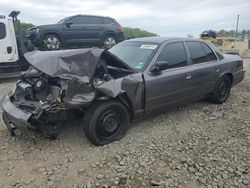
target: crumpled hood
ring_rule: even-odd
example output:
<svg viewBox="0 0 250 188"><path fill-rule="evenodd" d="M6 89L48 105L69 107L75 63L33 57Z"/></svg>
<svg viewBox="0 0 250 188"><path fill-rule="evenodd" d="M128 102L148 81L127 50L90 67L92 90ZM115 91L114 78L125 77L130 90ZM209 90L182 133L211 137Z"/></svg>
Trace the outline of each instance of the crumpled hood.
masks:
<svg viewBox="0 0 250 188"><path fill-rule="evenodd" d="M44 73L50 76L55 77L59 77L68 79L77 78L84 83L90 83L96 71L97 66L100 61L100 59L107 60L108 64L112 66L118 67L129 70L129 71L133 72L133 69L113 55L109 52L103 49L93 49L88 48L84 49L65 50L51 51L35 51L27 53L24 55L27 61L33 66Z"/></svg>

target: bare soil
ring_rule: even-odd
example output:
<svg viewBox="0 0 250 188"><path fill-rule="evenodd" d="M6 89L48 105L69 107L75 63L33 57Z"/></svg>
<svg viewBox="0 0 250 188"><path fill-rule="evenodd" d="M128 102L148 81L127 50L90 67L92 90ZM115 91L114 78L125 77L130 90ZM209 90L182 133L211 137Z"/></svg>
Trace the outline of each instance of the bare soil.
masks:
<svg viewBox="0 0 250 188"><path fill-rule="evenodd" d="M23 134L14 137L10 136L1 118L0 121L0 187L25 187L68 187L78 188L83 187L158 187L206 187L210 188L219 187L250 187L250 59L245 59L246 79L232 89L230 97L224 105L216 105L205 102L199 102L187 105L158 116L136 123L122 140L103 147L98 147L91 145L84 135L80 122L67 122L61 129L57 140L52 141L38 134ZM0 97L13 88L16 80L0 80Z"/></svg>

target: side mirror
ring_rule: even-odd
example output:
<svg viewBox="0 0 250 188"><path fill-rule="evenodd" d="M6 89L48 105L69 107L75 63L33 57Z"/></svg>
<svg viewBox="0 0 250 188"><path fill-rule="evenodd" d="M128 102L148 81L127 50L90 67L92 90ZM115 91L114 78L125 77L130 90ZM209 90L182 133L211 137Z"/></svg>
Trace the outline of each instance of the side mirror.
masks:
<svg viewBox="0 0 250 188"><path fill-rule="evenodd" d="M161 70L159 64L155 63L150 69L150 71L153 75L157 75L161 74Z"/></svg>
<svg viewBox="0 0 250 188"><path fill-rule="evenodd" d="M168 66L169 66L167 61L158 61L151 67L150 72L153 73L155 75L159 75L163 69L164 70L168 68Z"/></svg>
<svg viewBox="0 0 250 188"><path fill-rule="evenodd" d="M70 27L73 23L69 21L65 23L67 27Z"/></svg>

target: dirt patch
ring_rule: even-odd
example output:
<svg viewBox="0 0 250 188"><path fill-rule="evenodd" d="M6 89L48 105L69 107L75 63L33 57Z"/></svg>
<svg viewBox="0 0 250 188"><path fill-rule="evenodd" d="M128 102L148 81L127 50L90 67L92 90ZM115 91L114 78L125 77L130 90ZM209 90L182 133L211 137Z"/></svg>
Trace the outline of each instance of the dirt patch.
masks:
<svg viewBox="0 0 250 188"><path fill-rule="evenodd" d="M155 186L164 187L250 187L250 82L250 59L245 59L247 73L245 80L234 88L227 103L220 105L216 105L205 102L199 102L185 106L137 123L133 126L122 140L103 147L94 147L85 137L79 122L67 122L60 132L59 138L54 141L49 140L38 134L32 138L22 135L15 137L10 136L2 120L0 118L0 187L84 187L151 187ZM15 81L0 82L0 98L14 87Z"/></svg>

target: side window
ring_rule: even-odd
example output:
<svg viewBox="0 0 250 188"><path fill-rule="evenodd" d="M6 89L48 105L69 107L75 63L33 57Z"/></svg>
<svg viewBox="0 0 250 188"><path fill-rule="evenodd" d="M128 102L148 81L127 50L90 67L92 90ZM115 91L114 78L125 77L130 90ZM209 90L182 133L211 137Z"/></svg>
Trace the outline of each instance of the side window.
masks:
<svg viewBox="0 0 250 188"><path fill-rule="evenodd" d="M77 17L73 17L70 21L74 24L103 24L104 22L104 20L103 19L99 17L85 16L75 16Z"/></svg>
<svg viewBox="0 0 250 188"><path fill-rule="evenodd" d="M69 20L74 24L84 24L85 20L85 18L81 16L77 16L75 17L74 17L71 19Z"/></svg>
<svg viewBox="0 0 250 188"><path fill-rule="evenodd" d="M168 69L173 68L186 66L187 65L187 61L186 52L184 46L182 42L178 42L174 43L171 43L166 46L162 51L157 60L158 62L162 64L166 64L167 65L162 67L165 67L162 69Z"/></svg>
<svg viewBox="0 0 250 188"><path fill-rule="evenodd" d="M113 23L113 20L109 18L104 18L104 24L109 24Z"/></svg>
<svg viewBox="0 0 250 188"><path fill-rule="evenodd" d="M103 24L104 22L102 18L100 17L85 17L88 18L88 24Z"/></svg>
<svg viewBox="0 0 250 188"><path fill-rule="evenodd" d="M208 61L216 61L217 59L215 55L208 45L204 43L202 43L202 45L207 55Z"/></svg>
<svg viewBox="0 0 250 188"><path fill-rule="evenodd" d="M187 42L187 44L188 46L192 57L193 63L194 64L205 62L209 61L208 60L207 55L204 50L201 43L199 42Z"/></svg>
<svg viewBox="0 0 250 188"><path fill-rule="evenodd" d="M4 23L0 23L0 40L5 38L6 36L6 28Z"/></svg>

